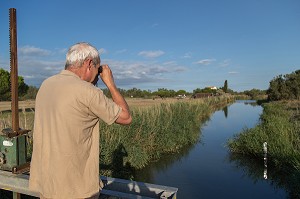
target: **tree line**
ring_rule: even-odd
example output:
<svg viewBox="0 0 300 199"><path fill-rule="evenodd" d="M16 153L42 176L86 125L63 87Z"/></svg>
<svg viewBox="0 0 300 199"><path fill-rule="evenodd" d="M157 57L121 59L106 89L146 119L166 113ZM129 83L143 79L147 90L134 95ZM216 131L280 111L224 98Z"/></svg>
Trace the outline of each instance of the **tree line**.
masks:
<svg viewBox="0 0 300 199"><path fill-rule="evenodd" d="M181 95L191 96L197 93L211 93L217 95L221 95L225 93L233 94L233 95L237 94L238 95L242 94L250 96L251 99L261 98L261 96L268 95L268 99L272 101L279 100L300 99L300 70L284 75L280 75L272 79L270 82L269 88L266 90L253 89L240 92L232 91L228 86L228 81L225 79L224 86L216 89L212 89L208 87L202 88L204 89L198 88L194 89L193 92L188 92L184 90L180 90L176 91L171 89L164 88L160 88L156 91L147 90L143 90L136 88L129 89L127 90L123 89L119 89L122 95L126 97L143 98L164 98L175 97ZM10 73L4 69L0 68L0 101L7 101L11 100L10 83ZM24 78L20 75L18 78L18 91L19 99L22 100L35 99L38 89L37 87L28 85L24 82ZM111 96L107 88L102 88L103 92L108 96Z"/></svg>
<svg viewBox="0 0 300 199"><path fill-rule="evenodd" d="M244 93L252 98L257 98L257 96L266 95L268 96L268 100L270 101L289 100L300 100L300 70L297 70L289 74L282 75L282 74L275 77L269 82L269 87L266 91L262 91L257 89L253 89L249 91L244 91Z"/></svg>
<svg viewBox="0 0 300 199"><path fill-rule="evenodd" d="M231 93L235 93L228 88L227 80L225 80L224 87L220 87L218 90L213 90L207 87L202 89L198 88L194 89L193 92L188 92L184 90L180 90L176 91L171 89L163 88L158 88L157 91L143 90L136 88L129 89L127 90L119 88L120 93L125 97L144 98L166 98L175 97L179 95L191 96L196 93L212 93L212 94L228 92ZM8 101L11 99L10 84L10 73L4 69L0 68L0 101ZM24 78L20 75L18 78L19 82L18 83L18 92L20 100L24 100L35 99L36 95L38 91L38 88L34 86L29 86L24 82ZM106 95L110 96L109 90L106 88L101 88Z"/></svg>
<svg viewBox="0 0 300 199"><path fill-rule="evenodd" d="M10 74L9 72L1 68L0 69L0 101L6 101L11 100L11 91ZM22 76L18 76L18 95L20 100L30 99L34 99L38 90L39 89L33 86L29 86L24 82L24 78Z"/></svg>

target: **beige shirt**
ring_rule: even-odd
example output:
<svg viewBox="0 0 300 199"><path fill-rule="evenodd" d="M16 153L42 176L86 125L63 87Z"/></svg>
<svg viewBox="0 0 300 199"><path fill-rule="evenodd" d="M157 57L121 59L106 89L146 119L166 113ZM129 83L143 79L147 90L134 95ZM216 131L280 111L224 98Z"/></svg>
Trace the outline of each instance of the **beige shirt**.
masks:
<svg viewBox="0 0 300 199"><path fill-rule="evenodd" d="M51 77L44 81L40 88L36 98L34 127L33 138L33 150L30 173L29 188L40 193L47 198L86 198L91 196L99 191L99 118L108 124L112 124L118 117L121 112L121 108L112 101L106 97L100 89L87 82L82 80L75 74L64 69L61 73Z"/></svg>

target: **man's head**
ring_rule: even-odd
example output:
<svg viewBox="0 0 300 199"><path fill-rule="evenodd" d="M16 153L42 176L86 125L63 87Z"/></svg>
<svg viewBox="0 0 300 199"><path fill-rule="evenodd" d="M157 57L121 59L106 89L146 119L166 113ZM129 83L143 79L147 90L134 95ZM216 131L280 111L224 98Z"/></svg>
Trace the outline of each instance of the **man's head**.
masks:
<svg viewBox="0 0 300 199"><path fill-rule="evenodd" d="M82 42L74 45L70 47L66 55L66 60L65 69L68 70L72 71L77 74L80 78L86 81L92 82L94 80L98 73L98 69L100 66L100 57L98 52L96 48L89 44L89 43Z"/></svg>

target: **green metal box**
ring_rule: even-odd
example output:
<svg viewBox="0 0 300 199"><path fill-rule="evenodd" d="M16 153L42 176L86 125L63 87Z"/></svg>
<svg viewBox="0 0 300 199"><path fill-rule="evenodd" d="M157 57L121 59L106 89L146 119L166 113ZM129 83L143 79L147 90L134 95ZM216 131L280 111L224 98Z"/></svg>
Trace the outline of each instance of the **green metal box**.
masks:
<svg viewBox="0 0 300 199"><path fill-rule="evenodd" d="M0 169L2 170L13 171L13 168L25 164L27 161L27 143L26 136L28 135L24 134L26 135L20 135L13 137L10 138L4 135L0 135Z"/></svg>

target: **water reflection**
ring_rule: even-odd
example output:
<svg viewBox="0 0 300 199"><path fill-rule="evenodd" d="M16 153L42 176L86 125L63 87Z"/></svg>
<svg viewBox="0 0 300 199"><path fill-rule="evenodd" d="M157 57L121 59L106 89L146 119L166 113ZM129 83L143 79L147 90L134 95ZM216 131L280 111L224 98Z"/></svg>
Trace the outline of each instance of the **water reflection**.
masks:
<svg viewBox="0 0 300 199"><path fill-rule="evenodd" d="M236 100L236 103L243 103L245 105L249 105L254 107L259 106L260 106L259 102L258 104L256 100Z"/></svg>
<svg viewBox="0 0 300 199"><path fill-rule="evenodd" d="M268 177L266 180L262 174L264 173L266 168L265 163L265 157L263 154L260 162L257 157L253 158L244 155L238 154L234 154L230 153L228 157L230 163L235 167L240 170L242 170L247 177L251 178L253 182L257 183L260 181L266 181L276 190L284 189L289 197L293 199L296 198L300 198L300 186L299 188L300 180L300 172L293 168L286 168L276 167L273 165L268 165Z"/></svg>
<svg viewBox="0 0 300 199"><path fill-rule="evenodd" d="M263 175L264 179L267 179L267 164L268 166L267 159L267 142L264 142L263 145L264 159L264 171Z"/></svg>
<svg viewBox="0 0 300 199"><path fill-rule="evenodd" d="M183 147L179 153L167 154L166 154L159 160L158 161L149 163L146 168L141 169L136 171L137 174L134 177L135 181L152 182L154 181L155 171L160 170L158 171L163 172L169 169L170 165L174 164L175 162L177 163L183 161L185 161L185 159L188 155L191 149L192 150L195 146L195 144L193 144Z"/></svg>
<svg viewBox="0 0 300 199"><path fill-rule="evenodd" d="M224 113L225 118L229 117L228 116L228 106L227 106L222 109Z"/></svg>
<svg viewBox="0 0 300 199"><path fill-rule="evenodd" d="M225 146L228 139L233 137L237 133L241 132L244 127L253 128L259 121L259 116L262 111L262 107L258 105L253 101L248 100L246 101L239 101L217 111L202 125L200 135L200 142L186 147L180 153L164 156L158 161L153 163L141 170L136 171L135 180L168 186L179 187L178 198L251 198L284 198L289 194L293 199L298 196L297 185L300 178L298 174L292 174L296 180L293 188L288 188L290 180L286 178L288 172L284 173L281 169L274 170L264 158L263 149L260 160L251 159L236 155L230 154ZM264 172L267 179L263 178Z"/></svg>

